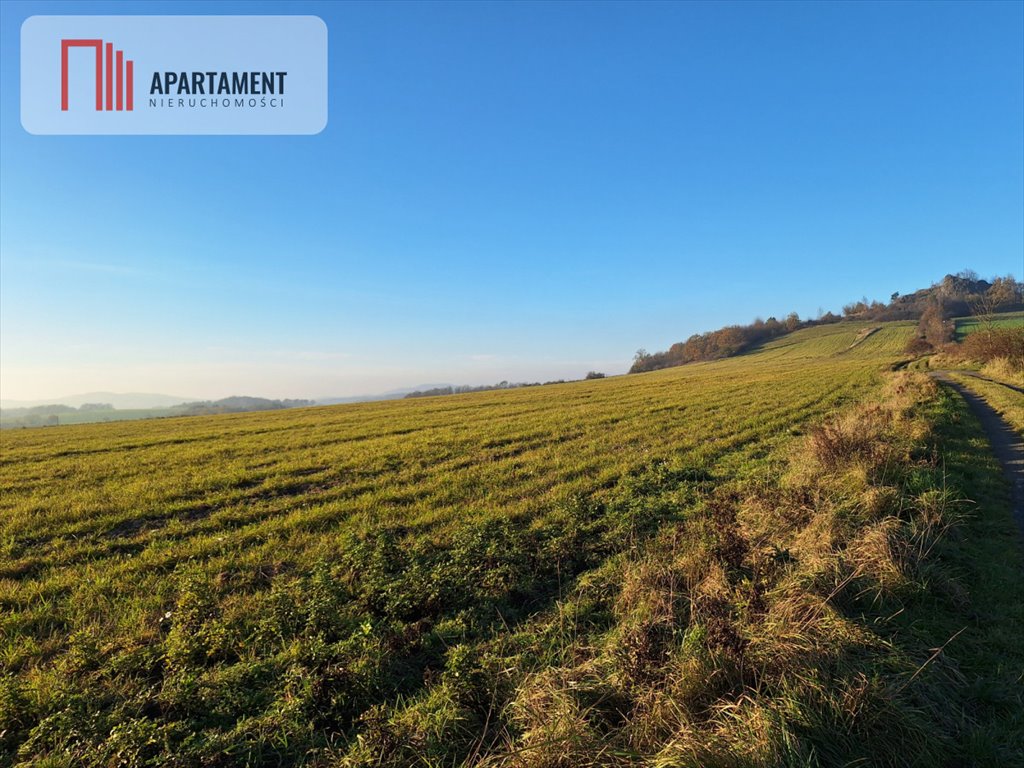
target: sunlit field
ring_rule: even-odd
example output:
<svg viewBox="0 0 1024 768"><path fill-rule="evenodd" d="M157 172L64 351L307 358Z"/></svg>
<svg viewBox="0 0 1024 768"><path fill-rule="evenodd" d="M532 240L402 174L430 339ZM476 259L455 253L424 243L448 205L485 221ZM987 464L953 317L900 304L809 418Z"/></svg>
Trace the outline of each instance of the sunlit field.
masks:
<svg viewBox="0 0 1024 768"><path fill-rule="evenodd" d="M532 524L572 496L606 493L633 473L666 461L735 475L766 459L800 425L862 395L879 382L879 372L897 359L910 327L889 327L850 349L860 328L847 326L809 330L773 343L754 355L642 375L492 393L305 409L294 411L15 431L3 434L3 524L7 575L32 574L12 585L17 590L41 583L64 583L88 590L81 577L115 567L156 612L167 570L194 558L232 571L266 559L284 569L337 550L341 531L358 532L392 524L441 536L446 527L494 517Z"/></svg>
<svg viewBox="0 0 1024 768"><path fill-rule="evenodd" d="M332 765L583 764L579 755L626 764L683 743L671 731L638 736L629 730L651 658L668 664L673 651L630 645L622 604L643 558L687 537L698 515L794 472L794 454L819 424L860 404L880 401L914 324L840 324L799 331L740 357L631 376L497 392L251 414L4 431L3 435L0 560L2 687L0 742L14 762L48 760L47 765L288 764ZM594 732L536 735L523 712L532 676L554 668L576 669L610 641L626 655L625 667L601 673L609 683L570 717ZM666 648L689 648L724 628L693 613L686 635L656 635ZM782 569L791 556L782 531L796 530L794 521L779 524L775 552ZM710 543L706 562L725 554ZM743 579L758 584L759 565ZM720 699L711 685L707 707ZM907 480L921 494L927 483Z"/></svg>
<svg viewBox="0 0 1024 768"><path fill-rule="evenodd" d="M956 339L961 340L971 333L991 328L1017 328L1024 327L1024 312L1002 312L993 316L985 317L969 317L954 319Z"/></svg>

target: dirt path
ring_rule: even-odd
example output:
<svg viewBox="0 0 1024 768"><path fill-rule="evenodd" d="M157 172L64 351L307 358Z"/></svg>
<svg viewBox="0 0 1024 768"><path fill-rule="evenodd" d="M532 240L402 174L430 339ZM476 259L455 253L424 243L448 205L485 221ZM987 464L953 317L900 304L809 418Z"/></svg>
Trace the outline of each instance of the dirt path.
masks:
<svg viewBox="0 0 1024 768"><path fill-rule="evenodd" d="M1024 535L1024 441L994 409L980 396L952 378L947 371L932 371L930 375L958 392L966 401L971 409L978 418L989 439L994 454L1001 464L1004 473L1011 487L1011 497L1013 516Z"/></svg>

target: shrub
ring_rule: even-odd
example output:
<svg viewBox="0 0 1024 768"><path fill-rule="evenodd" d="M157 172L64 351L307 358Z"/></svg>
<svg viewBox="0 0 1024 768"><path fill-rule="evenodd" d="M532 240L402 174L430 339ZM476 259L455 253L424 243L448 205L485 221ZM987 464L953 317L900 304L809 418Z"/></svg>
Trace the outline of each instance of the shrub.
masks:
<svg viewBox="0 0 1024 768"><path fill-rule="evenodd" d="M924 338L915 336L908 340L904 350L909 354L917 356L927 354L933 351L933 346Z"/></svg>
<svg viewBox="0 0 1024 768"><path fill-rule="evenodd" d="M1024 327L1018 328L992 328L969 334L959 345L958 354L965 359L985 363L998 359L1005 359L1004 364L1017 371L1024 371Z"/></svg>

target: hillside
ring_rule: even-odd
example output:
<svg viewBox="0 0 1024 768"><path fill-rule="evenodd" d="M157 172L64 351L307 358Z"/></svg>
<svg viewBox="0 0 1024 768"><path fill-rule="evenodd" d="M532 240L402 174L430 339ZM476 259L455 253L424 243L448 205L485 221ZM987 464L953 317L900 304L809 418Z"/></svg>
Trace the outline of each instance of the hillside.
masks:
<svg viewBox="0 0 1024 768"><path fill-rule="evenodd" d="M5 674L0 692L0 755L23 765L479 765L483 766L965 764L1012 760L1021 742L1022 564L999 473L963 404L916 372L892 373L916 324L851 322L801 329L739 356L635 375L519 389L340 406L7 432L0 461L0 633Z"/></svg>
<svg viewBox="0 0 1024 768"><path fill-rule="evenodd" d="M685 341L677 342L664 351L649 353L643 349L638 350L629 371L633 374L696 362L720 359L739 354L799 329L852 321L861 323L915 320L922 323L922 336L937 345L948 339L947 327L951 318L985 316L997 313L1003 315L1024 309L1024 286L1011 275L981 281L974 272L965 271L956 275L946 275L941 281L907 295L893 293L888 302L862 300L844 305L841 315L830 312L820 313L817 318L801 320L797 313L790 313L782 322L771 316L766 320L758 318L748 325L730 325L717 330L692 335Z"/></svg>

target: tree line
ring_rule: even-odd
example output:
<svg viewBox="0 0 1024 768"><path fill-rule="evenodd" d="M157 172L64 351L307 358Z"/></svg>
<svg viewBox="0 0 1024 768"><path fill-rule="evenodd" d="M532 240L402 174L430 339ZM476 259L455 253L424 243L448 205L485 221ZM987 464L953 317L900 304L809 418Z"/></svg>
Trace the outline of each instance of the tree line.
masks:
<svg viewBox="0 0 1024 768"><path fill-rule="evenodd" d="M892 294L888 303L863 299L844 305L841 316L828 311L813 319L802 319L793 311L782 322L771 316L767 320L757 319L747 325L730 325L717 330L692 335L685 341L674 343L668 350L652 353L640 348L635 356L629 373L636 373L734 356L779 336L802 328L848 320L869 321L919 320L919 334L915 342L920 351L926 351L952 340L953 330L952 317L982 315L1024 309L1024 286L1011 275L983 280L970 269L955 275L946 275L942 281L908 295Z"/></svg>
<svg viewBox="0 0 1024 768"><path fill-rule="evenodd" d="M766 321L758 318L748 325L732 325L713 331L693 335L683 342L676 342L667 351L650 353L643 349L638 350L629 372L636 373L681 365L693 362L712 360L733 356L759 344L809 325L840 321L839 317L829 313L816 320L802 321L796 312L792 312L782 322L771 316Z"/></svg>
<svg viewBox="0 0 1024 768"><path fill-rule="evenodd" d="M410 392L405 395L405 399L414 398L448 395L521 388L532 387L554 384L565 383L564 379L554 381L540 382L515 382L503 381L496 384L475 386L469 385L449 385Z"/></svg>

